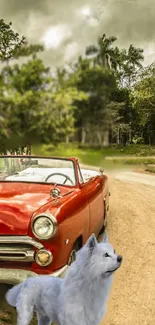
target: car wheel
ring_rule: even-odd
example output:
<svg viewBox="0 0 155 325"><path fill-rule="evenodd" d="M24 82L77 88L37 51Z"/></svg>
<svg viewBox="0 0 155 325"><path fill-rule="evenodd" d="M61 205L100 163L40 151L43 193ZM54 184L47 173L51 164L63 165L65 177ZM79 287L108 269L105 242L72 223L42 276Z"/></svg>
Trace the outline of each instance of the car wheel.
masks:
<svg viewBox="0 0 155 325"><path fill-rule="evenodd" d="M80 249L80 246L78 242L78 241L74 243L76 244L74 244L71 252L69 256L68 263L66 264L71 265L76 259L76 254L79 249Z"/></svg>

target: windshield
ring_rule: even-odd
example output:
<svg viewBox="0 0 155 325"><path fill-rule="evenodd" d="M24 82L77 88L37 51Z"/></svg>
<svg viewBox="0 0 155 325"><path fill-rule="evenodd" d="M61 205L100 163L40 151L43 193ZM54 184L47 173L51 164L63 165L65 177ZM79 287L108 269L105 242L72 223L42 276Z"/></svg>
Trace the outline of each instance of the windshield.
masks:
<svg viewBox="0 0 155 325"><path fill-rule="evenodd" d="M50 158L25 157L0 157L0 181L22 182L41 183L51 183L55 184L71 186L75 186L76 182L74 165L73 161L68 159Z"/></svg>

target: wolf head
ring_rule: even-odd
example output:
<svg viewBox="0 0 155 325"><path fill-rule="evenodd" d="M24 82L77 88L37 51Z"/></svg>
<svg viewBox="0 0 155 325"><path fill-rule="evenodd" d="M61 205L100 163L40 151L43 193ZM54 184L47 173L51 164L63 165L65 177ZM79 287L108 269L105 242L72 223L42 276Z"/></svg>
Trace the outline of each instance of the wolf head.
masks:
<svg viewBox="0 0 155 325"><path fill-rule="evenodd" d="M77 257L78 265L79 263L79 268L83 266L85 266L85 270L87 267L87 271L90 275L91 272L91 276L95 278L98 277L106 278L111 276L121 265L122 261L122 256L118 255L115 251L112 246L108 241L108 237L106 232L103 241L104 242L98 243L94 234L91 235L87 242L79 253Z"/></svg>

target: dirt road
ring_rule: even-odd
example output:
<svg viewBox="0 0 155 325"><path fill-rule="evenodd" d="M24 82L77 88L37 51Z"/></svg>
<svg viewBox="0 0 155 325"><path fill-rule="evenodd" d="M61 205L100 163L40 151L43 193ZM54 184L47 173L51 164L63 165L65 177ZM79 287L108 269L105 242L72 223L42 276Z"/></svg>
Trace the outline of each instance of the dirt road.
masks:
<svg viewBox="0 0 155 325"><path fill-rule="evenodd" d="M123 263L121 267L114 276L114 281L108 305L107 313L101 324L105 325L154 325L155 323L155 187L133 182L124 182L114 179L111 182L111 191L112 195L111 200L111 206L108 223L108 228L109 239L115 247L118 253L122 254L124 259Z"/></svg>
<svg viewBox="0 0 155 325"><path fill-rule="evenodd" d="M116 179L118 179L124 181L130 181L142 184L148 185L155 186L155 176L150 174L141 173L135 172L128 171L124 172L121 172L116 175Z"/></svg>

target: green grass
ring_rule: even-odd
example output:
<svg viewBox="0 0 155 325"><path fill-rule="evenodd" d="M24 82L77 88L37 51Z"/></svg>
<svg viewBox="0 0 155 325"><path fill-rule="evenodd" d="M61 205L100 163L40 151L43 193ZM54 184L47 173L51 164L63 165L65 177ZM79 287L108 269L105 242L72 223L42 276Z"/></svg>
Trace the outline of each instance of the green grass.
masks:
<svg viewBox="0 0 155 325"><path fill-rule="evenodd" d="M155 166L151 166L147 168L144 170L153 174L155 174Z"/></svg>
<svg viewBox="0 0 155 325"><path fill-rule="evenodd" d="M84 156L87 154L89 156L93 154L93 156L101 157L124 156L133 156L137 157L139 156L143 157L150 156L155 156L155 146L141 145L131 145L123 147L119 146L114 146L107 148L100 149L94 148L88 146L81 146L75 143L73 144L67 144L63 143L55 147L51 144L47 145L42 145L34 146L32 150L36 153L41 153L47 155L51 154L54 155L59 155L57 156L63 155L67 156L80 155Z"/></svg>
<svg viewBox="0 0 155 325"><path fill-rule="evenodd" d="M145 157L141 159L140 158L132 159L133 158L129 159L128 158L124 160L124 163L127 165L144 165L155 164L155 158L145 158Z"/></svg>
<svg viewBox="0 0 155 325"><path fill-rule="evenodd" d="M104 160L104 155L102 151L101 150L89 149L81 149L74 145L75 146L65 145L62 144L55 148L54 147L50 145L46 145L36 146L32 148L32 149L33 154L38 154L46 156L71 157L78 157L81 163L90 165L97 166Z"/></svg>
<svg viewBox="0 0 155 325"><path fill-rule="evenodd" d="M117 168L123 166L130 165L140 165L155 164L155 147L140 145L133 145L127 146L123 148L114 146L109 148L102 149L98 149L86 147L80 147L76 144L61 144L55 148L52 144L48 145L42 145L34 146L32 149L33 154L47 156L52 156L77 157L82 164L93 166L102 166L107 169L113 168L117 166Z"/></svg>

